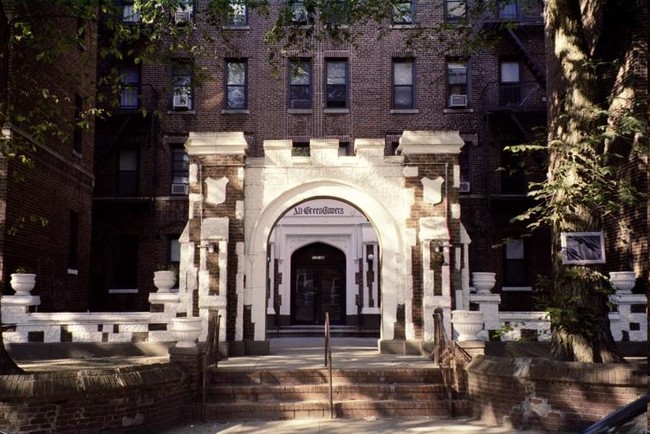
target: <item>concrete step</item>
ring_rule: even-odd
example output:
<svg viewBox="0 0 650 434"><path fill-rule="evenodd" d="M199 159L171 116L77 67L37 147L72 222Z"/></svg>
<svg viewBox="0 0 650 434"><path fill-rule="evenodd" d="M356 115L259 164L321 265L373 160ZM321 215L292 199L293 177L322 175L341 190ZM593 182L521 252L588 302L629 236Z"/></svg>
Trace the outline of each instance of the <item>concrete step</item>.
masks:
<svg viewBox="0 0 650 434"><path fill-rule="evenodd" d="M261 385L324 384L328 384L329 373L328 369L268 370L255 370L232 368L219 368L216 372L212 372L210 383L214 385L228 384L233 385ZM374 384L382 383L387 384L399 383L404 384L442 384L442 377L440 369L432 366L431 368L422 368L358 369L332 369L332 380L334 385L369 383Z"/></svg>
<svg viewBox="0 0 650 434"><path fill-rule="evenodd" d="M287 326L268 330L268 334L271 339L276 338L314 337L324 337L324 325L302 325L300 326ZM330 326L330 337L374 337L379 338L380 335L379 330L373 329L360 329L355 326Z"/></svg>
<svg viewBox="0 0 650 434"><path fill-rule="evenodd" d="M330 412L329 401L303 401L299 402L249 403L208 403L206 407L206 418L210 420L223 421L260 419L258 420L307 419L314 418L323 419L330 418ZM395 400L367 401L353 401L335 401L333 414L337 418L392 417L448 417L449 413L447 401L399 401Z"/></svg>
<svg viewBox="0 0 650 434"><path fill-rule="evenodd" d="M211 386L209 391L212 403L275 402L329 401L329 385L325 384L318 385L281 385L237 386L227 385ZM422 401L443 400L447 397L445 387L441 384L352 384L342 385L332 386L333 397L334 401L386 401L390 400L405 401Z"/></svg>

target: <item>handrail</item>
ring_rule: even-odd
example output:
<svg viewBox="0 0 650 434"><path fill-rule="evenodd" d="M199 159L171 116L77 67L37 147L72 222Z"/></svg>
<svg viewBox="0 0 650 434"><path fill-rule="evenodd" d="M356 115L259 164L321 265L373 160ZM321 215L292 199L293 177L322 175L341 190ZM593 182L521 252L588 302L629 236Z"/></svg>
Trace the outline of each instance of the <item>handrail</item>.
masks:
<svg viewBox="0 0 650 434"><path fill-rule="evenodd" d="M325 312L325 359L324 363L326 367L328 367L329 398L330 419L334 419L333 391L333 384L332 363L331 346L330 325L329 312Z"/></svg>
<svg viewBox="0 0 650 434"><path fill-rule="evenodd" d="M202 422L206 423L207 403L207 397L209 386L209 382L210 378L209 373L211 367L214 366L215 371L218 367L219 353L219 340L221 316L217 310L216 319L216 324L213 320L208 322L208 332L206 340L205 349L203 354L202 385L202 395L201 418Z"/></svg>
<svg viewBox="0 0 650 434"><path fill-rule="evenodd" d="M434 328L434 338L433 361L440 367L444 384L447 394L449 416L454 417L453 400L453 393L452 384L456 376L454 371L455 365L454 345L450 345L445 332L441 309L437 309L433 314Z"/></svg>

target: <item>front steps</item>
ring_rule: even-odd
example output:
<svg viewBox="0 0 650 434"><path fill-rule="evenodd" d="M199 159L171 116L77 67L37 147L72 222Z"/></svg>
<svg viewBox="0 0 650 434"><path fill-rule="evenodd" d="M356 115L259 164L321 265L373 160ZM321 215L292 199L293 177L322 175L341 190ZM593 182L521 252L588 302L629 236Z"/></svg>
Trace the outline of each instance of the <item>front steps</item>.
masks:
<svg viewBox="0 0 650 434"><path fill-rule="evenodd" d="M278 329L270 329L266 332L271 339L276 338L316 337L324 337L324 325L295 325L293 326L285 326ZM379 330L371 329L360 329L356 326L332 325L330 328L330 337L374 337L379 338L380 335Z"/></svg>
<svg viewBox="0 0 650 434"><path fill-rule="evenodd" d="M238 368L219 368L212 372L206 409L206 419L218 421L245 420L270 420L316 418L321 419L330 418L328 369L270 370L246 370ZM449 403L440 370L434 366L430 368L344 369L332 370L333 384L333 417L338 418L389 417L426 417L441 418L450 416ZM461 405L468 411L468 405Z"/></svg>

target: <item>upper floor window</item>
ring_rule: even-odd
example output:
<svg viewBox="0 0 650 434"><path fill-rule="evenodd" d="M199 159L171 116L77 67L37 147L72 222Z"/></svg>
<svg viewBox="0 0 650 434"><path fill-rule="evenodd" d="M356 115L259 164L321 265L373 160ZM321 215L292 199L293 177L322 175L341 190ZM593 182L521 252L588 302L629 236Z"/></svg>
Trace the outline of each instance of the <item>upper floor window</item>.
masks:
<svg viewBox="0 0 650 434"><path fill-rule="evenodd" d="M414 1L398 1L393 4L392 20L394 24L412 24L414 21Z"/></svg>
<svg viewBox="0 0 650 434"><path fill-rule="evenodd" d="M120 70L120 81L121 85L120 94L120 107L124 109L137 109L139 106L140 80L140 68L134 65L123 65Z"/></svg>
<svg viewBox="0 0 650 434"><path fill-rule="evenodd" d="M244 60L226 60L226 109L243 110L247 108L247 62Z"/></svg>
<svg viewBox="0 0 650 434"><path fill-rule="evenodd" d="M299 60L291 60L289 66L289 108L294 109L307 109L311 108L311 63L309 60L301 59Z"/></svg>
<svg viewBox="0 0 650 434"><path fill-rule="evenodd" d="M176 24L185 24L191 22L193 19L193 13L194 9L193 4L193 0L181 0L179 3L174 15L174 20Z"/></svg>
<svg viewBox="0 0 650 434"><path fill-rule="evenodd" d="M228 24L235 27L244 26L248 26L248 17L246 4L241 0L229 0L229 7L230 7Z"/></svg>
<svg viewBox="0 0 650 434"><path fill-rule="evenodd" d="M172 150L172 181L171 194L188 194L189 174L189 156L183 147L174 147Z"/></svg>
<svg viewBox="0 0 650 434"><path fill-rule="evenodd" d="M334 26L343 26L349 24L349 0L332 0L324 2L323 1L322 16L327 24Z"/></svg>
<svg viewBox="0 0 650 434"><path fill-rule="evenodd" d="M187 63L181 63L174 66L173 71L173 98L172 105L175 110L189 110L193 108L193 93L192 80L193 74L191 65Z"/></svg>
<svg viewBox="0 0 650 434"><path fill-rule="evenodd" d="M81 96L75 93L75 109L74 114L73 137L73 151L80 153L82 152L82 128L81 124L82 120L83 105L83 101Z"/></svg>
<svg viewBox="0 0 650 434"><path fill-rule="evenodd" d="M498 15L500 19L509 20L516 20L518 17L518 9L517 0L498 0L497 7L498 5Z"/></svg>
<svg viewBox="0 0 650 434"><path fill-rule="evenodd" d="M458 61L447 62L447 81L448 103L448 107L453 108L463 108L468 106L468 86L467 63Z"/></svg>
<svg viewBox="0 0 650 434"><path fill-rule="evenodd" d="M520 103L521 99L520 69L520 65L518 61L508 61L501 61L499 65L500 70L499 73L500 86L499 97L501 105L516 105Z"/></svg>
<svg viewBox="0 0 650 434"><path fill-rule="evenodd" d="M124 148L119 151L117 190L119 196L136 196L138 189L138 159L137 148Z"/></svg>
<svg viewBox="0 0 650 434"><path fill-rule="evenodd" d="M295 0L291 2L292 20L292 24L297 25L307 25L313 23L313 17L309 12L303 0Z"/></svg>
<svg viewBox="0 0 650 434"><path fill-rule="evenodd" d="M348 63L347 59L326 60L326 108L348 108Z"/></svg>
<svg viewBox="0 0 650 434"><path fill-rule="evenodd" d="M134 23L139 22L141 18L139 11L134 7L134 1L125 0L122 4L122 18L123 22L129 22Z"/></svg>
<svg viewBox="0 0 650 434"><path fill-rule="evenodd" d="M411 59L397 59L393 61L393 107L396 109L409 109L414 108L415 104L414 99L414 80L415 74L414 61Z"/></svg>
<svg viewBox="0 0 650 434"><path fill-rule="evenodd" d="M458 22L466 19L467 15L466 4L466 0L445 0L445 17L448 22Z"/></svg>
<svg viewBox="0 0 650 434"><path fill-rule="evenodd" d="M79 222L79 213L71 210L69 217L69 235L68 239L69 243L68 248L68 260L67 269L74 270L78 269L79 249L79 231L80 227Z"/></svg>

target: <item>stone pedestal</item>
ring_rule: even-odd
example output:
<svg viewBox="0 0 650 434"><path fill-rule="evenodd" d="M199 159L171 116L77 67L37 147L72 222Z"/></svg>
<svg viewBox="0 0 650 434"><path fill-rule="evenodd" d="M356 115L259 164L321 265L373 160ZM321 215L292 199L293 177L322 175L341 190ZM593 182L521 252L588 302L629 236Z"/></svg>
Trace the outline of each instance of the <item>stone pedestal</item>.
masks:
<svg viewBox="0 0 650 434"><path fill-rule="evenodd" d="M470 295L470 302L479 305L479 311L483 313L483 316L485 325L483 330L478 336L487 340L489 339L489 331L499 329L502 325L499 318L499 313L500 295L498 294L486 293L488 294L474 294Z"/></svg>

